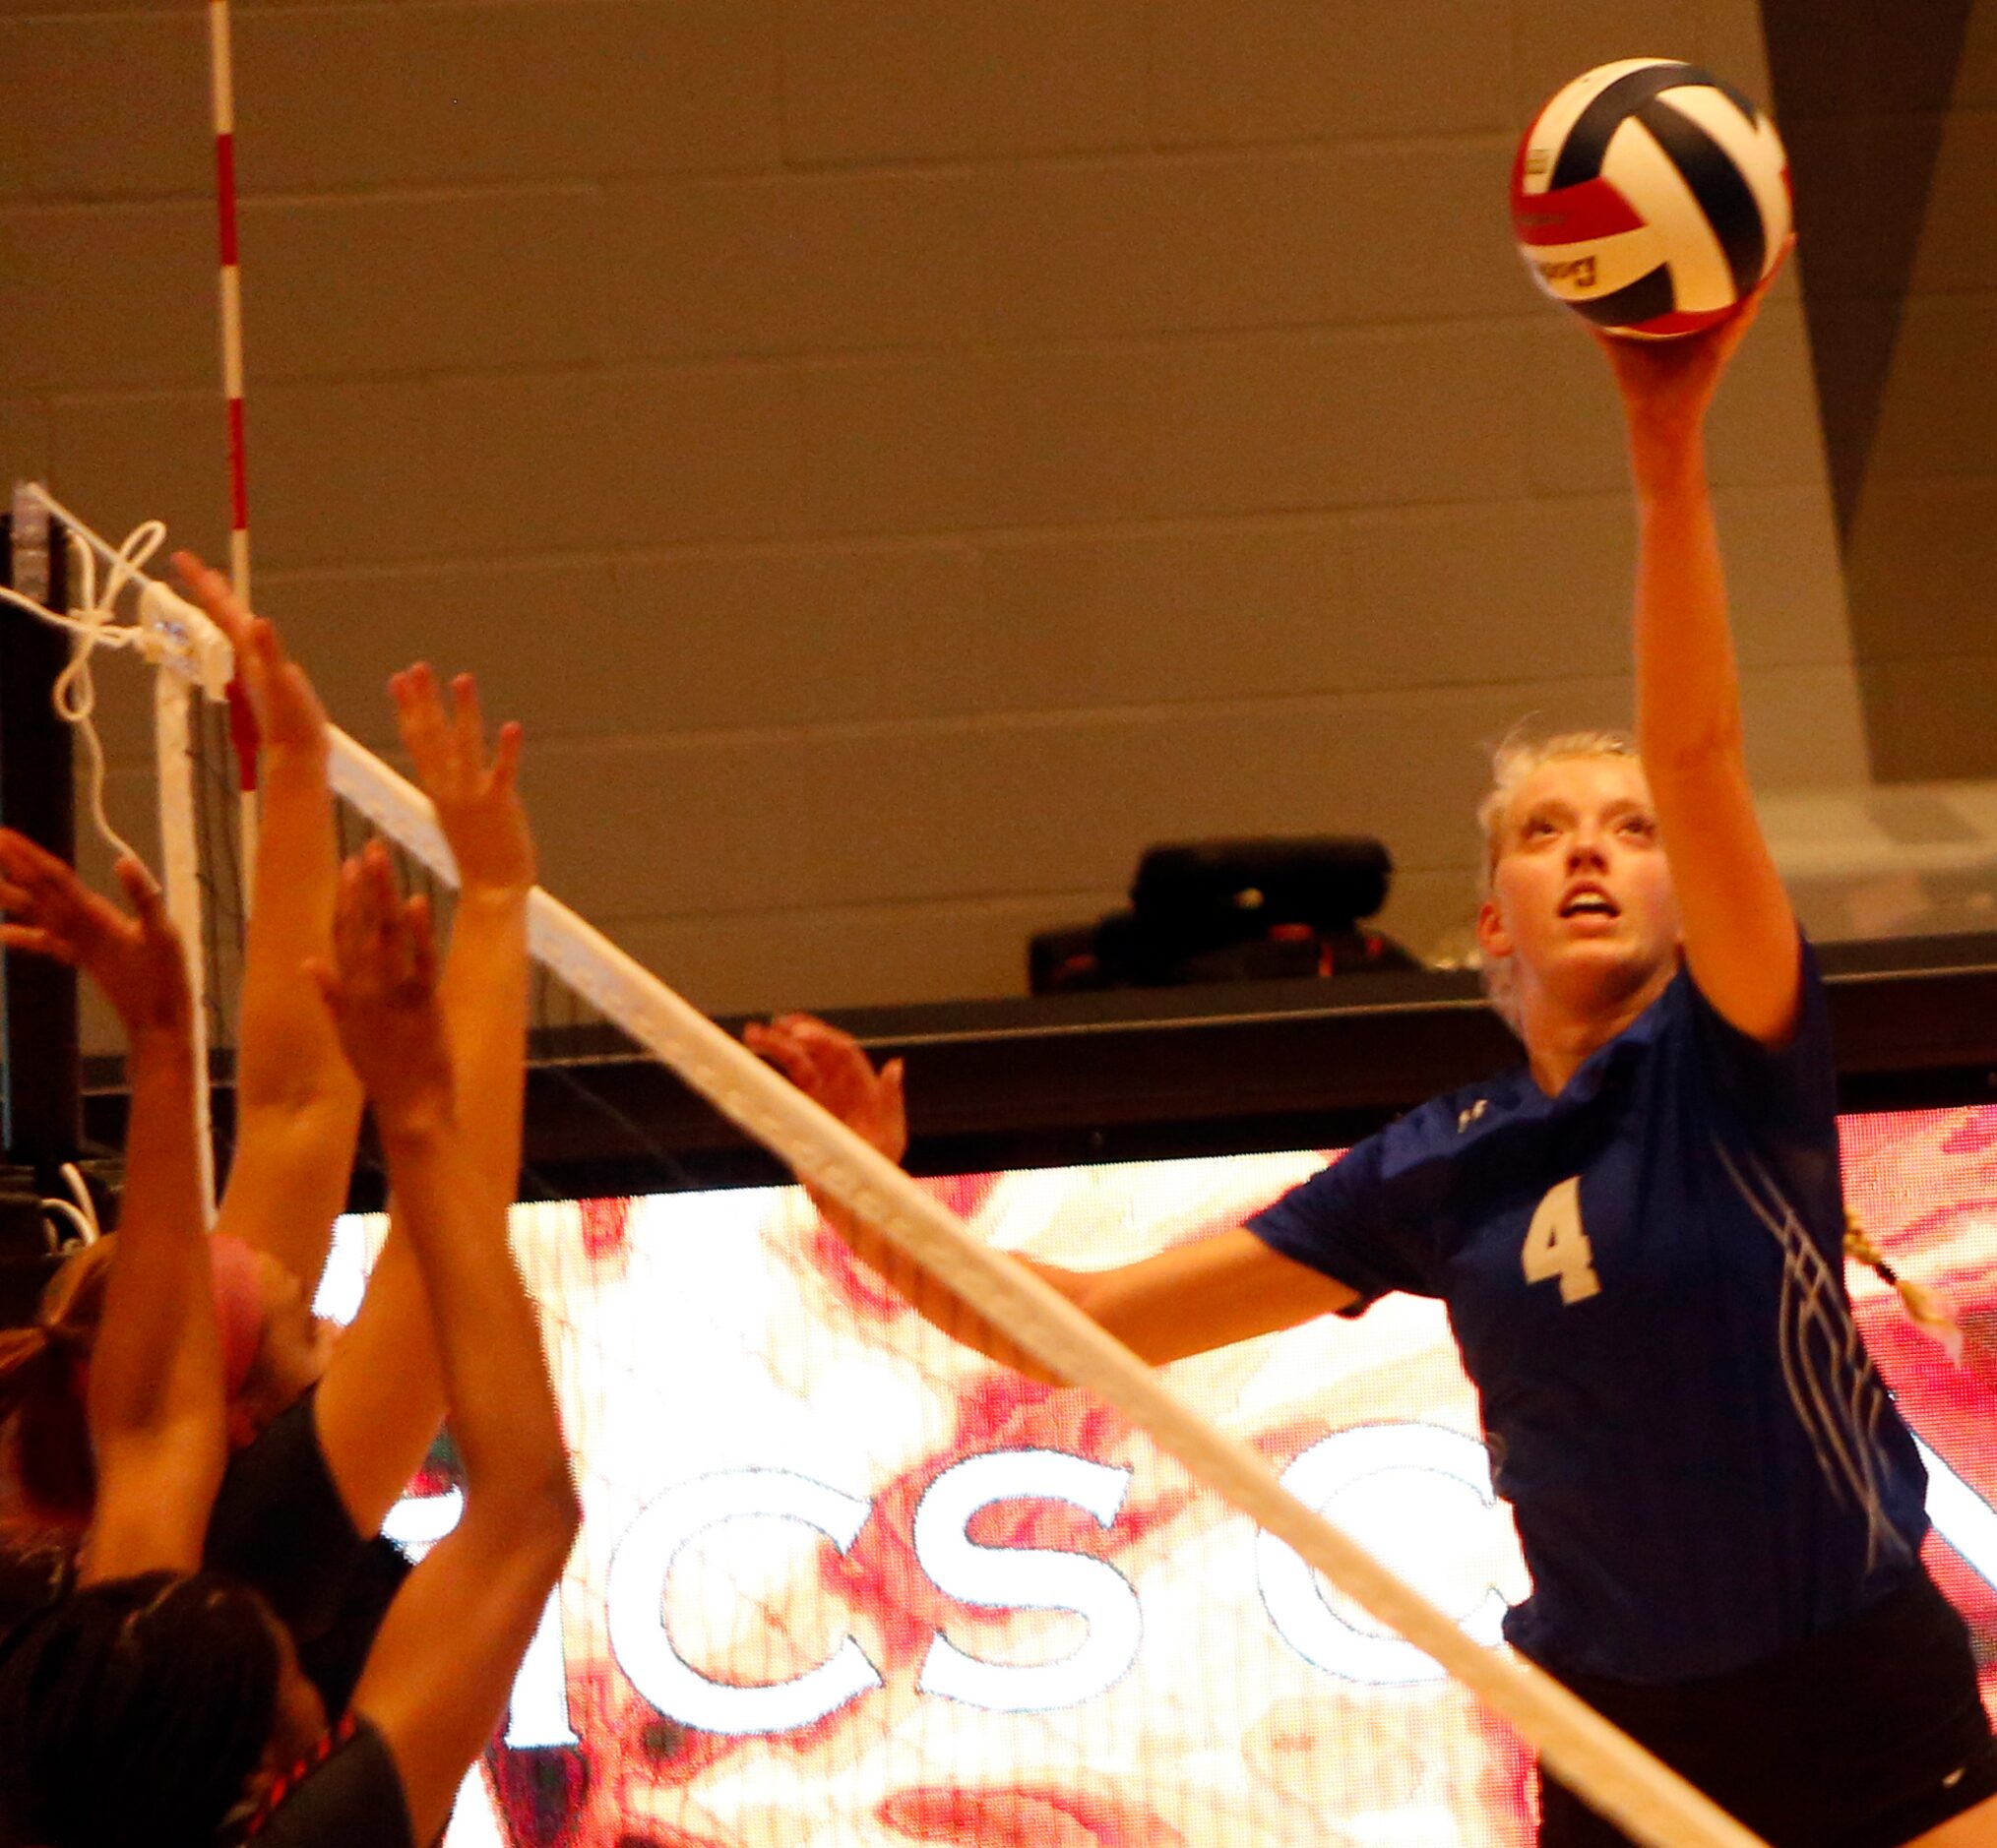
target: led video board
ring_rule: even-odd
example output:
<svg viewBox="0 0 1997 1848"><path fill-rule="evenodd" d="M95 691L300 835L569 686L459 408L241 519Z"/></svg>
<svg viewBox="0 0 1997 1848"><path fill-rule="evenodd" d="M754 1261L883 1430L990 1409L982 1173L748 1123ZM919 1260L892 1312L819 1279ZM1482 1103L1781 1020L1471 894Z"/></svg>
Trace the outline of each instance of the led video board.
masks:
<svg viewBox="0 0 1997 1848"><path fill-rule="evenodd" d="M906 1848L921 1842L1050 1848L1226 1848L1349 1841L1389 1848L1521 1848L1530 1840L1530 1762L1512 1735L1409 1645L1382 1632L1252 1522L1198 1487L1120 1415L1082 1393L1031 1384L933 1332L850 1259L794 1188L518 1207L515 1246L541 1314L587 1513L575 1559L521 1672L501 1743L466 1784L451 1848ZM1331 1319L1171 1367L1166 1380L1195 1408L1267 1457L1288 1484L1490 1642L1526 1577L1438 1304L1391 1297L1355 1323ZM1326 1159L1309 1152L969 1176L931 1184L993 1244L1074 1268L1109 1265L1234 1223ZM1849 1195L1897 1265L1997 1314L1997 1108L1859 1116L1842 1124ZM1997 1661L1997 1384L1949 1363L1868 1272L1852 1271L1857 1320L1930 1458L1933 1569ZM380 1222L343 1220L322 1306L349 1315ZM456 1494L406 1499L391 1529L416 1551L456 1517Z"/></svg>

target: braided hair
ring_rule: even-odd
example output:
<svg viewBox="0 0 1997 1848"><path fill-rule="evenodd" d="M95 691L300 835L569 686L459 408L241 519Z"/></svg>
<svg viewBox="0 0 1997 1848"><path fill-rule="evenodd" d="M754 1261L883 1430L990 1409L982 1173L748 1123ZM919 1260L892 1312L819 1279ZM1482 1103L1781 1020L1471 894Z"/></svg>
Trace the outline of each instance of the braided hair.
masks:
<svg viewBox="0 0 1997 1848"><path fill-rule="evenodd" d="M1962 1365L1966 1358L1965 1330L1953 1304L1939 1289L1899 1272L1871 1237L1857 1211L1847 1206L1843 1245L1846 1255L1870 1267L1898 1296L1906 1317L1943 1347L1951 1359Z"/></svg>
<svg viewBox="0 0 1997 1848"><path fill-rule="evenodd" d="M156 1572L95 1583L22 1622L0 1644L0 1845L37 1844L47 1848L122 1848L141 1841L162 1848L208 1848L226 1839L277 1726L281 1664L271 1619L256 1594L218 1574Z"/></svg>

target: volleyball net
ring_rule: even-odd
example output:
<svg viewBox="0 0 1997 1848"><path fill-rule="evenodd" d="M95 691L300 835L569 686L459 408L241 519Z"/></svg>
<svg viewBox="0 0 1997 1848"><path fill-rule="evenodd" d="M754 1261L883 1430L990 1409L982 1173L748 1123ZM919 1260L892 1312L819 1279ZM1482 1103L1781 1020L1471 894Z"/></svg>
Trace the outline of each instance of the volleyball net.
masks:
<svg viewBox="0 0 1997 1848"><path fill-rule="evenodd" d="M548 893L530 903L538 1024L614 1052L641 1047L782 1163L882 1232L900 1254L1076 1389L1039 1387L923 1326L848 1256L796 1189L751 1189L517 1207L514 1246L539 1305L584 1494L586 1528L562 1594L524 1665L506 1731L454 1824L454 1842L743 1844L1305 1842L1520 1844L1531 1839L1525 1743L1634 1839L1660 1848L1745 1848L1756 1839L1532 1666L1495 1646L1499 1568L1474 1563L1475 1592L1452 1615L1318 1511L1346 1484L1423 1478L1442 1499L1419 1527L1428 1576L1460 1574L1469 1528L1505 1551L1469 1403L1429 1304L1374 1312L1370 1341L1340 1328L1337 1357L1309 1330L1174 1370L1199 1409L1002 1249L1003 1243L1099 1264L1138 1222L1148 1246L1239 1217L1312 1165L1307 1157L1199 1164L1205 1197L1174 1209L1134 1170L915 1183ZM199 612L145 573L146 538L114 547L42 496L48 516L96 561L98 593L60 613L80 659L134 652L154 666L161 871L187 940L202 947L204 1020L227 1044L244 911L226 719L227 645ZM376 832L448 912L452 860L421 792L343 731L334 732L329 771L349 842ZM1339 1382L1364 1374L1427 1415L1339 1422ZM328 1288L350 1302L381 1226L345 1223ZM418 1543L449 1511L435 1493L399 1509L399 1532Z"/></svg>

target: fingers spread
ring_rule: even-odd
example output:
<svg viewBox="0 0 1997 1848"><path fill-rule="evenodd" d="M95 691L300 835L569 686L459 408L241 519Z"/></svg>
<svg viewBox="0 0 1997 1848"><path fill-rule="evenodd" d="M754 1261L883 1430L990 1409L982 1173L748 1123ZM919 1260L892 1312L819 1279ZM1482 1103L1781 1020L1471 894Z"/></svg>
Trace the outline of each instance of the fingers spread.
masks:
<svg viewBox="0 0 1997 1848"><path fill-rule="evenodd" d="M491 767L491 776L496 787L508 787L515 781L523 747L524 731L519 721L507 721L500 729Z"/></svg>
<svg viewBox="0 0 1997 1848"><path fill-rule="evenodd" d="M337 1013L342 999L342 990L338 973L333 963L321 958L314 957L303 960L300 965L301 973L317 990L328 1007Z"/></svg>
<svg viewBox="0 0 1997 1848"><path fill-rule="evenodd" d="M188 549L173 553L172 563L185 587L207 614L239 649L243 647L253 620L235 595L228 579Z"/></svg>
<svg viewBox="0 0 1997 1848"><path fill-rule="evenodd" d="M66 940L47 930L18 924L0 924L0 945L9 950L44 956L72 967L78 964L77 951Z"/></svg>
<svg viewBox="0 0 1997 1848"><path fill-rule="evenodd" d="M756 1053L778 1067L795 1084L809 1091L814 1074L811 1061L792 1036L778 1025L764 1026L752 1023L745 1030L745 1043Z"/></svg>
<svg viewBox="0 0 1997 1848"><path fill-rule="evenodd" d="M432 911L428 895L417 893L407 900L402 915L403 930L409 947L409 966L411 978L426 991L434 986L436 974L436 954Z"/></svg>
<svg viewBox="0 0 1997 1848"><path fill-rule="evenodd" d="M459 747L467 763L473 766L481 765L484 757L484 722L474 677L468 673L463 673L453 678L452 692L455 705L454 721Z"/></svg>
<svg viewBox="0 0 1997 1848"><path fill-rule="evenodd" d="M10 878L31 889L51 880L61 881L72 875L64 862L13 829L0 829L0 869L4 869Z"/></svg>
<svg viewBox="0 0 1997 1848"><path fill-rule="evenodd" d="M149 925L164 918L165 912L162 891L147 867L133 855L123 855L114 863L114 875L142 920Z"/></svg>

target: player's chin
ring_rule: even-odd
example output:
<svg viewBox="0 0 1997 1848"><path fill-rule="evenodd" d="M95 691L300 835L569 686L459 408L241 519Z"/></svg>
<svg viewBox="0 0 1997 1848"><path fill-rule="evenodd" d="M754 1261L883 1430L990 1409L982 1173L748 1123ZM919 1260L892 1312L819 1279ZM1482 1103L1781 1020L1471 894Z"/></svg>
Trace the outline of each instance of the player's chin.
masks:
<svg viewBox="0 0 1997 1848"><path fill-rule="evenodd" d="M1671 945L1653 942L1627 930L1618 929L1571 937L1552 949L1547 962L1563 979L1600 993L1605 1001L1617 999L1647 983L1674 958Z"/></svg>

